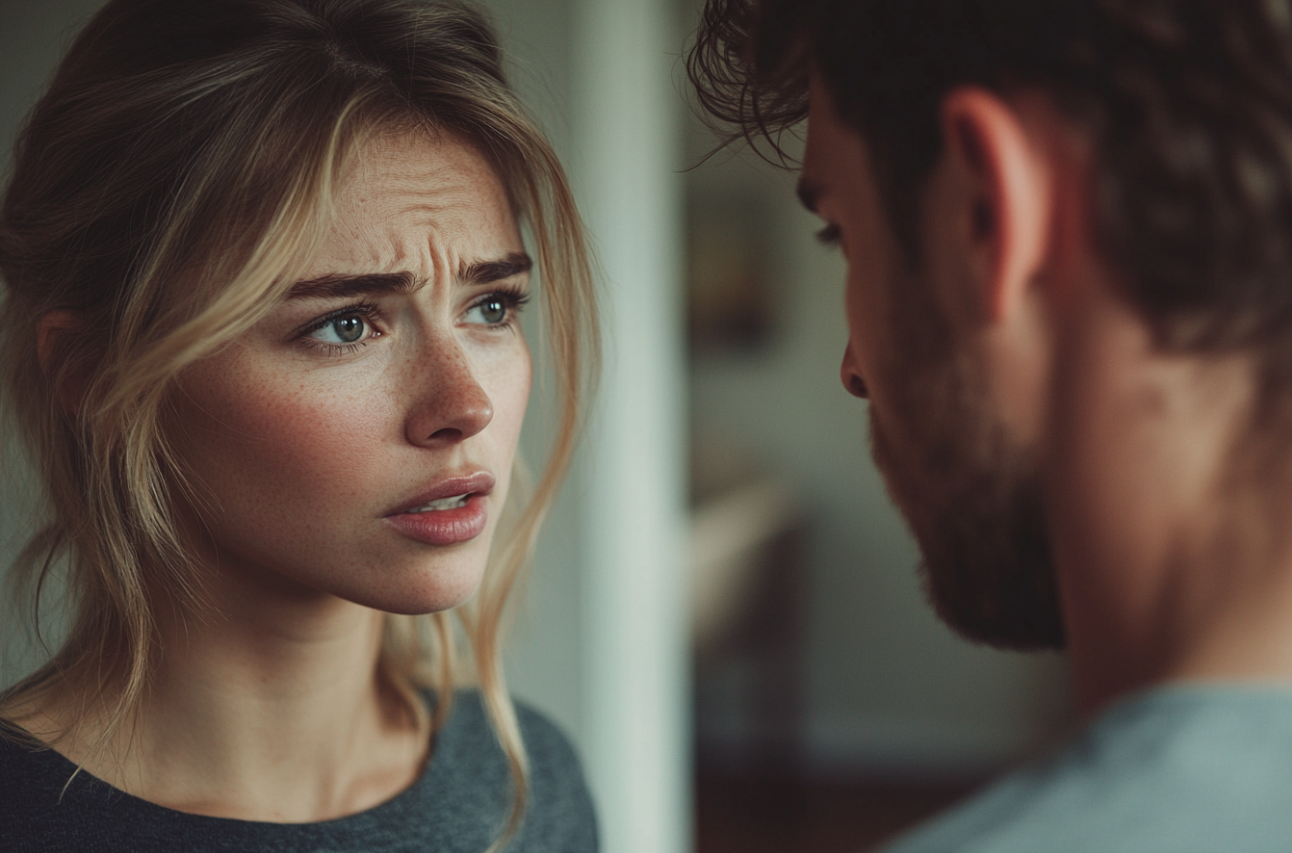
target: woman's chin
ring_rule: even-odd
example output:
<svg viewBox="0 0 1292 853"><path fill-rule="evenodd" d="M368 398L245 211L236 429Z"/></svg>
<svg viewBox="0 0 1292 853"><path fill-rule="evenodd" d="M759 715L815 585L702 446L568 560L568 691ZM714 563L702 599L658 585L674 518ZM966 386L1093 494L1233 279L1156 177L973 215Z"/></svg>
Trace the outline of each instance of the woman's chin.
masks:
<svg viewBox="0 0 1292 853"><path fill-rule="evenodd" d="M478 590L483 577L484 566L460 566L438 566L432 570L413 571L367 590L353 589L342 592L340 597L376 610L403 615L421 615L449 610L470 600Z"/></svg>
<svg viewBox="0 0 1292 853"><path fill-rule="evenodd" d="M461 590L453 591L439 589L423 593L416 593L409 596L382 602L372 608L391 614L415 616L448 611L465 603L473 597L480 585L476 584Z"/></svg>

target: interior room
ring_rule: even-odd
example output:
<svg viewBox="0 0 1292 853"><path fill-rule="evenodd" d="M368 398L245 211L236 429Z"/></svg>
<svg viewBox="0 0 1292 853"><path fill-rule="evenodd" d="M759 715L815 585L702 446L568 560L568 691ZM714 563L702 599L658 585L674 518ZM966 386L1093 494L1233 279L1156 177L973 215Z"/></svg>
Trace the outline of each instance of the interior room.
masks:
<svg viewBox="0 0 1292 853"><path fill-rule="evenodd" d="M866 404L848 395L838 380L846 329L842 306L843 259L814 238L819 225L795 200L795 171L767 162L743 144L725 148L692 110L682 54L699 15L699 0L488 0L508 54L512 79L562 156L592 235L600 269L605 353L596 405L570 479L545 528L523 600L515 610L507 661L512 692L555 719L577 745L598 809L606 853L860 852L947 805L1050 742L1072 722L1062 657L999 652L969 645L940 624L921 596L918 552L868 456ZM100 5L99 0L1 0L0 5L0 141L7 159L15 132L76 26ZM8 558L21 546L32 501L20 458L8 448L0 501L0 538ZM43 655L12 608L4 611L1 684L13 683ZM551 368L540 363L522 446L528 459L540 459L552 437L542 415L551 405ZM44 624L46 641L56 642L58 625Z"/></svg>

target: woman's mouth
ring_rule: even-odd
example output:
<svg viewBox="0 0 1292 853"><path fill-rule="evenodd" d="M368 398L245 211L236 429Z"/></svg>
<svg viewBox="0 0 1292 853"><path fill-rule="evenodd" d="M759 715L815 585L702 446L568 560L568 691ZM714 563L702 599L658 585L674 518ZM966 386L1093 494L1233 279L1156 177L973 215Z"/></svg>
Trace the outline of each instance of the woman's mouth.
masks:
<svg viewBox="0 0 1292 853"><path fill-rule="evenodd" d="M383 520L401 534L409 538L434 546L449 546L473 540L485 530L489 514L489 496L495 484L493 476L486 472L479 472L467 476L453 477L442 481L385 516Z"/></svg>
<svg viewBox="0 0 1292 853"><path fill-rule="evenodd" d="M472 495L469 493L456 496L444 498L432 501L422 506L412 508L405 511L405 514L442 511L459 508L466 506L467 502Z"/></svg>
<svg viewBox="0 0 1292 853"><path fill-rule="evenodd" d="M399 513L385 517L384 521L403 535L426 544L437 546L455 545L474 539L483 532L488 520L488 496L480 493L470 493L435 500Z"/></svg>

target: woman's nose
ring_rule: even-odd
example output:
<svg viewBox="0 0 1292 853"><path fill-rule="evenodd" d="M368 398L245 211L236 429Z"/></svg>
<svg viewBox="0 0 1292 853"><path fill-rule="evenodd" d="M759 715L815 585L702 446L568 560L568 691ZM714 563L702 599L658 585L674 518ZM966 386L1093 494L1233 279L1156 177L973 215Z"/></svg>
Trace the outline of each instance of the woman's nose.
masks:
<svg viewBox="0 0 1292 853"><path fill-rule="evenodd" d="M416 404L408 419L407 436L411 443L422 445L459 442L481 432L492 421L493 411L491 399L477 380L465 355L461 350L456 349L429 363L420 365L416 373L417 391Z"/></svg>

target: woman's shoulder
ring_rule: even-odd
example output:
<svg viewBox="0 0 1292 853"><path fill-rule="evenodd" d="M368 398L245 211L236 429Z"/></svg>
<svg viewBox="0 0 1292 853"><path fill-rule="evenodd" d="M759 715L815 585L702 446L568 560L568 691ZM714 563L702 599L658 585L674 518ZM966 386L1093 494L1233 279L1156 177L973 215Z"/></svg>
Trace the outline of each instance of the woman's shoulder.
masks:
<svg viewBox="0 0 1292 853"><path fill-rule="evenodd" d="M597 830L594 810L577 753L569 738L553 720L535 708L522 702L515 702L516 716L529 761L529 802L516 849L527 850L595 851L597 847ZM511 800L511 780L505 754L493 729L483 697L478 690L460 690L455 693L449 719L435 746L430 771L433 775L437 769L446 776L461 778L465 766L473 768L470 776L479 783L495 782L494 789Z"/></svg>
<svg viewBox="0 0 1292 853"><path fill-rule="evenodd" d="M38 741L18 726L0 720L0 812L6 813L29 808L45 800L51 789L56 792L62 789L67 780L65 772L72 765L58 753Z"/></svg>
<svg viewBox="0 0 1292 853"><path fill-rule="evenodd" d="M559 725L541 711L522 701L513 700L518 725L532 763L550 764L554 767L564 767L581 773L578 759L571 741ZM478 749L490 751L500 749L483 695L477 689L458 689L453 693L451 714L441 737ZM428 705L435 701L433 694L428 694Z"/></svg>
<svg viewBox="0 0 1292 853"><path fill-rule="evenodd" d="M432 766L438 761L443 765L467 762L479 768L483 765L495 765L498 772L509 773L504 752L489 716L484 698L478 689L461 689L454 692L450 715L444 729L437 738ZM583 775L580 762L571 740L554 721L537 709L523 702L515 701L517 721L528 757L532 783L583 787Z"/></svg>
<svg viewBox="0 0 1292 853"><path fill-rule="evenodd" d="M57 752L33 740L22 731L6 725L0 728L0 848L9 853L22 853L26 851L88 849L92 843L104 843L103 825L99 819L109 804L109 789L88 774L77 774L73 764ZM105 849L115 849L109 844Z"/></svg>

